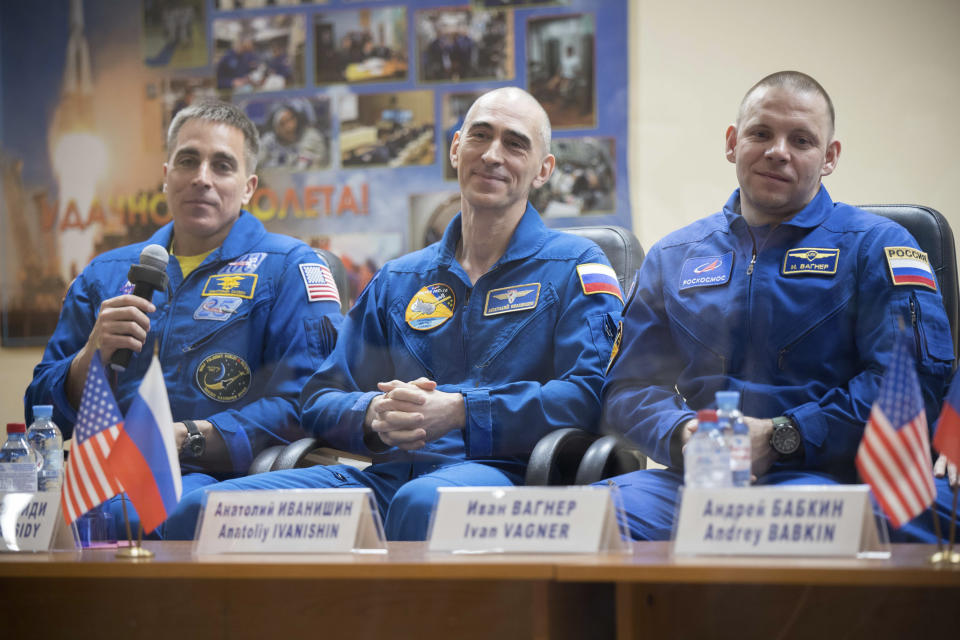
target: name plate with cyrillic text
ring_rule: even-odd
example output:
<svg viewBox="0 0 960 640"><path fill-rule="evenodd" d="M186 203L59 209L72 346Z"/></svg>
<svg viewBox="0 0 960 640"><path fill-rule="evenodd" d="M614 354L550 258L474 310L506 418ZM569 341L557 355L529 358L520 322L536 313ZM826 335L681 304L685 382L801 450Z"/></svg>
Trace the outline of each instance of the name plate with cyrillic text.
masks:
<svg viewBox="0 0 960 640"><path fill-rule="evenodd" d="M0 550L7 551L48 551L55 534L59 530L69 531L60 516L60 491L46 491L34 493L22 493L18 492L0 493L0 536L2 540ZM74 548L71 543L63 548Z"/></svg>
<svg viewBox="0 0 960 640"><path fill-rule="evenodd" d="M433 516L429 546L430 551L555 553L564 552L596 552L602 550L624 550L628 548L626 531L618 524L624 521L616 506L615 487L500 487L478 488L439 488Z"/></svg>
<svg viewBox="0 0 960 640"><path fill-rule="evenodd" d="M882 553L890 548L881 540L869 498L869 488L865 485L793 485L718 489L682 488L673 549L677 555L766 555L789 556L856 556L861 553Z"/></svg>
<svg viewBox="0 0 960 640"><path fill-rule="evenodd" d="M372 491L365 488L349 489L313 489L234 491L208 491L193 551L198 554L239 553L296 553L347 552L374 549L385 550L383 530Z"/></svg>

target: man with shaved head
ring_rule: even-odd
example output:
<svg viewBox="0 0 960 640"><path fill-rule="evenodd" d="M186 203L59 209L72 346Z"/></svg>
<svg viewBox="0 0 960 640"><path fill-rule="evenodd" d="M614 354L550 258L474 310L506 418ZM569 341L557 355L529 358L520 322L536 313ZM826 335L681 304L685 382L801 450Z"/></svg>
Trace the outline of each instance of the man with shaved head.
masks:
<svg viewBox="0 0 960 640"><path fill-rule="evenodd" d="M458 173L462 207L438 243L385 264L363 292L341 328L334 352L304 388L301 398L302 425L334 447L373 457L373 464L362 472L348 465L278 471L215 485L215 489L334 487L370 487L375 493L389 540L424 540L437 487L520 484L529 455L538 438L557 428L597 424L603 369L610 355L615 323L623 303L616 277L600 248L588 240L546 228L528 200L529 191L547 182L556 161L549 151L550 127L546 113L531 95L517 88L501 88L482 95L470 109L451 146L450 159ZM173 518L183 538L191 535L204 493L187 495Z"/></svg>
<svg viewBox="0 0 960 640"><path fill-rule="evenodd" d="M613 479L621 488L634 538L665 539L670 536L678 487L683 483L683 448L697 428L696 410L714 408L716 391L738 390L752 445L752 470L758 484L829 484L857 482L854 458L901 324L909 329L928 416L936 416L953 357L950 331L935 277L929 267L915 277L900 277L891 257L907 253L927 263L912 236L898 224L848 205L833 202L820 181L837 167L841 146L835 135L834 109L828 94L816 80L800 72L786 71L767 76L748 91L741 104L736 123L726 129L726 158L735 165L739 185L721 211L668 235L651 249L642 267L635 293L625 307L620 346L603 388L606 421L667 469L635 472ZM900 531L905 538L925 539L924 528L911 525Z"/></svg>

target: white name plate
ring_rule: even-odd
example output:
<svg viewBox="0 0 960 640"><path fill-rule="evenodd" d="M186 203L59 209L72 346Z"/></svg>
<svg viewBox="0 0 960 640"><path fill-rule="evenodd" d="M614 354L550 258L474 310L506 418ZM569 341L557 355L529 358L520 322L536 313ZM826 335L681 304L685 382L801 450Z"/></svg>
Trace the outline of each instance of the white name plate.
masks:
<svg viewBox="0 0 960 640"><path fill-rule="evenodd" d="M60 491L49 491L33 493L0 493L0 536L2 540L0 551L49 551L55 533L60 529L65 529L60 512Z"/></svg>
<svg viewBox="0 0 960 640"><path fill-rule="evenodd" d="M198 554L241 553L295 553L348 552L364 549L385 549L383 530L373 494L369 489L309 489L241 491L210 491L199 522L194 551Z"/></svg>
<svg viewBox="0 0 960 640"><path fill-rule="evenodd" d="M600 550L626 550L628 546L626 534L618 524L618 512L613 488L587 486L582 487L500 487L478 488L439 488L432 521L429 547L430 551L555 553L562 552L596 552Z"/></svg>
<svg viewBox="0 0 960 640"><path fill-rule="evenodd" d="M883 550L869 498L869 488L865 485L793 485L718 489L682 488L673 549L677 555L766 555L789 556L854 556L862 552L878 552Z"/></svg>

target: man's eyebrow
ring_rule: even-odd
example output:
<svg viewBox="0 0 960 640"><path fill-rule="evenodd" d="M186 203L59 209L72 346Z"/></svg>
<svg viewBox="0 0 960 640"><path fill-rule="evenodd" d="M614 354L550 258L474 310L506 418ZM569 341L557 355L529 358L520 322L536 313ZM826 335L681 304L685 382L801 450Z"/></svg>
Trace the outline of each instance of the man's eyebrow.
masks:
<svg viewBox="0 0 960 640"><path fill-rule="evenodd" d="M176 150L173 158L177 158L183 156L198 156L199 154L198 150L194 148L190 147L187 147Z"/></svg>
<svg viewBox="0 0 960 640"><path fill-rule="evenodd" d="M216 152L213 157L215 161L225 161L235 167L238 166L238 160L232 153L222 152Z"/></svg>
<svg viewBox="0 0 960 640"><path fill-rule="evenodd" d="M506 134L518 139L524 146L528 148L532 146L532 141L530 137L519 131L511 129L505 129ZM492 130L495 128L490 124L483 121L475 121L467 129L468 133L476 128L480 128L486 130Z"/></svg>

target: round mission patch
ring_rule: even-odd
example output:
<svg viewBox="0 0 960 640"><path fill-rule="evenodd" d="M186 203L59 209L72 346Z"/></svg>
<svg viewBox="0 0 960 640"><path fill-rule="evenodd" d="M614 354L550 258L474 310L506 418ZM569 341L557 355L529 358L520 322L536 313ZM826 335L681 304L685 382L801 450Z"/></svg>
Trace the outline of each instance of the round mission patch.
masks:
<svg viewBox="0 0 960 640"><path fill-rule="evenodd" d="M421 288L411 299L406 309L405 320L413 329L422 331L432 329L442 324L452 317L455 305L455 296L451 287L442 283L435 283Z"/></svg>
<svg viewBox="0 0 960 640"><path fill-rule="evenodd" d="M228 353L215 353L205 358L196 369L196 382L203 393L211 399L221 402L232 402L240 399L246 394L250 386L252 374L249 365L239 356Z"/></svg>

